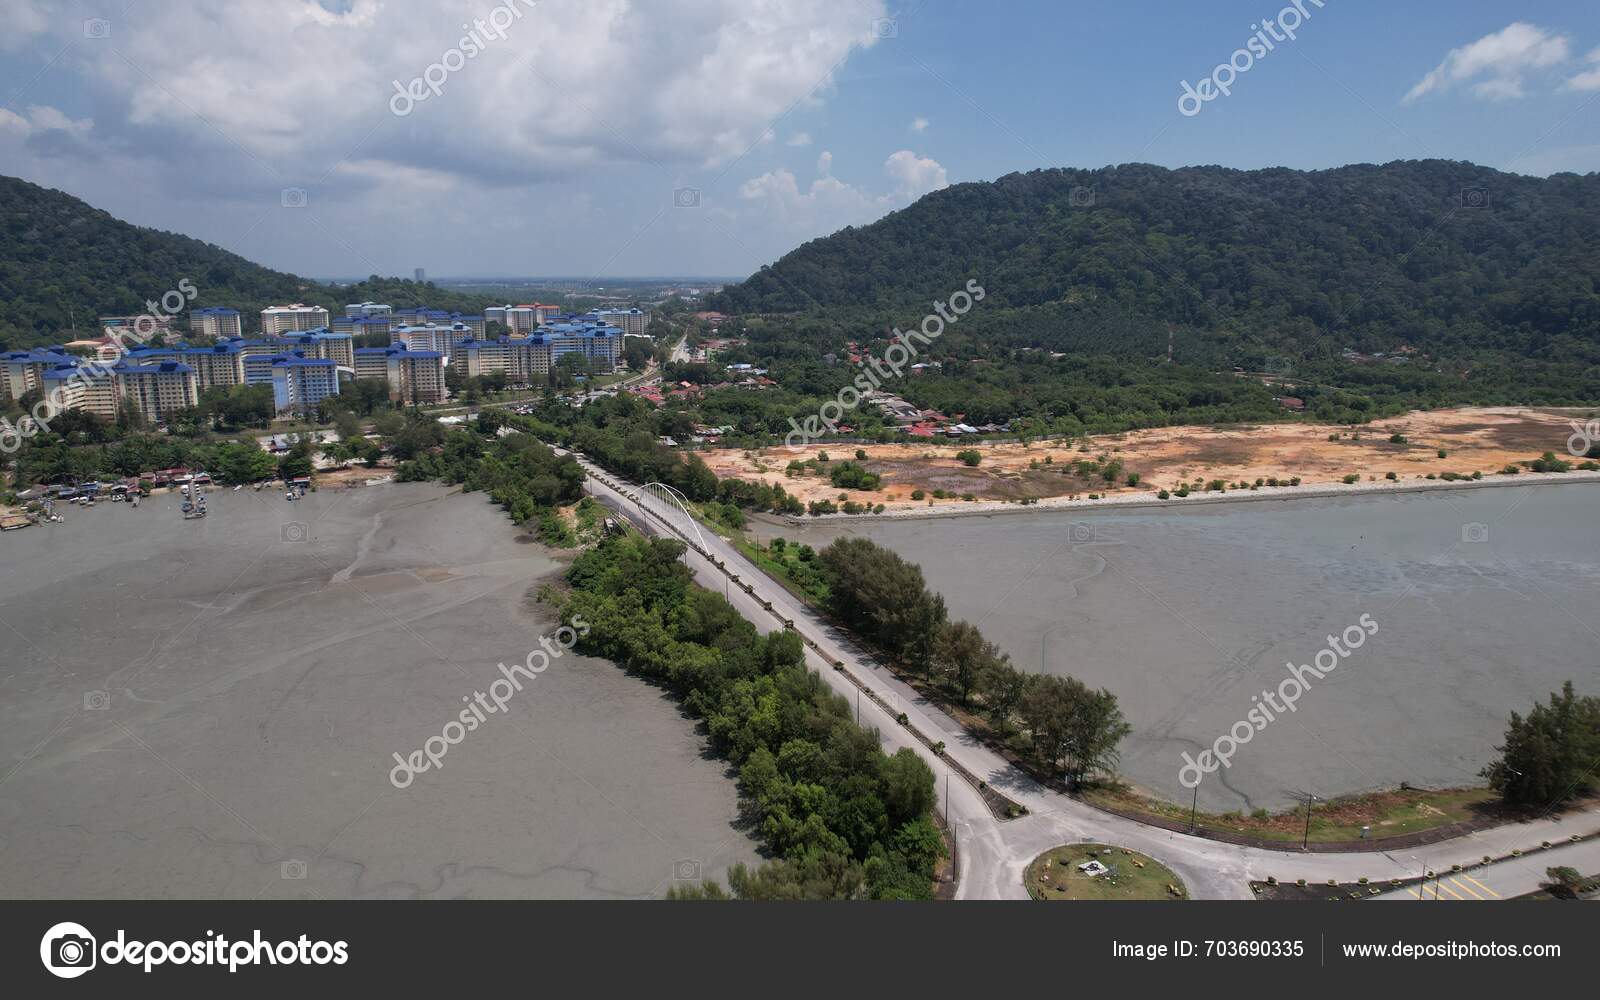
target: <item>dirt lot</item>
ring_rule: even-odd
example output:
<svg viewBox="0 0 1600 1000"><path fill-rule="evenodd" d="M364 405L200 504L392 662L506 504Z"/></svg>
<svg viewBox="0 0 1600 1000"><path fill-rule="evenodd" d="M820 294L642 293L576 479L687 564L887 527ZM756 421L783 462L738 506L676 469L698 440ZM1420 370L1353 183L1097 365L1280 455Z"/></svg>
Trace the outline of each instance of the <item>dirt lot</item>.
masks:
<svg viewBox="0 0 1600 1000"><path fill-rule="evenodd" d="M883 476L883 488L874 492L840 490L821 475L787 477L784 470L790 461L809 459L826 449L834 461L850 458L858 445L778 447L755 452L716 449L701 454L717 475L779 483L803 500L836 499L842 491L858 502L883 503L892 508L959 502L963 493L985 501L1082 496L1092 493L1130 498L1195 480L1247 481L1300 477L1302 486L1338 484L1348 473L1379 480L1392 470L1402 482L1442 473L1496 473L1509 463L1530 460L1549 450L1565 457L1571 421L1588 415L1518 408L1465 408L1411 413L1356 428L1297 423L1219 427L1191 426L1146 430L1066 442L978 444L943 439L896 445L866 445L868 470ZM1117 486L1108 485L1099 472L1078 473L1076 462L1110 459L1121 463ZM983 457L979 467L967 467L954 456L960 449L978 447ZM1139 486L1124 485L1129 473L1139 474ZM924 490L928 499L912 501L913 490ZM931 496L936 489L952 495L943 501ZM1407 443L1390 443L1393 434L1405 435Z"/></svg>

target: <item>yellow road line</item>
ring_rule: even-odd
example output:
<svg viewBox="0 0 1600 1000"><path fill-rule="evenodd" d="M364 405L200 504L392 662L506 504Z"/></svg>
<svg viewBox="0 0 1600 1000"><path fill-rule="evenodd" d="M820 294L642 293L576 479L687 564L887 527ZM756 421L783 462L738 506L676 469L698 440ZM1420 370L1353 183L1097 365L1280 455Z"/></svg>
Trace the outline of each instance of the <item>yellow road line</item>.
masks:
<svg viewBox="0 0 1600 1000"><path fill-rule="evenodd" d="M1442 880L1436 880L1435 885L1437 889L1447 894L1451 897L1460 901L1465 901L1464 897L1454 891L1449 887L1444 885Z"/></svg>
<svg viewBox="0 0 1600 1000"><path fill-rule="evenodd" d="M1453 887L1459 889L1477 901L1484 901L1485 897L1481 896L1463 883L1458 878L1452 877L1450 881Z"/></svg>
<svg viewBox="0 0 1600 1000"><path fill-rule="evenodd" d="M1497 899L1503 898L1497 892L1475 879L1468 875L1462 874L1460 877L1465 879L1494 898Z"/></svg>

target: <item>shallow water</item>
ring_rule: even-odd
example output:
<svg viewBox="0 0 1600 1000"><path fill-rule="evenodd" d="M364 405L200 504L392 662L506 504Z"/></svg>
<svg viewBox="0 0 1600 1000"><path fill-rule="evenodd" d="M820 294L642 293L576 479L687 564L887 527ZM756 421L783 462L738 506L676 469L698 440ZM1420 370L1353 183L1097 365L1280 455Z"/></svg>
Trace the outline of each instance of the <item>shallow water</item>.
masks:
<svg viewBox="0 0 1600 1000"><path fill-rule="evenodd" d="M1176 801L1192 795L1179 776L1185 750L1195 756L1244 719L1251 735L1230 762L1200 782L1201 805L1217 810L1284 807L1307 792L1322 796L1399 784L1437 786L1473 784L1503 733L1506 717L1573 679L1581 691L1600 691L1600 486L1571 484L1329 499L1248 502L1164 508L805 524L782 533L819 546L844 533L865 535L919 564L956 616L973 620L1025 670L1073 675L1116 692L1135 733L1123 745L1122 771L1127 779ZM1308 686L1291 712L1275 712L1263 729L1247 722L1255 694L1282 687L1289 662L1304 665L1365 613L1379 630L1320 680L1303 673Z"/></svg>
<svg viewBox="0 0 1600 1000"><path fill-rule="evenodd" d="M156 496L134 511L119 503L66 509L67 524L29 528L0 537L0 775L17 768L0 786L0 897L659 897L678 875L718 876L732 862L754 860L754 844L736 828L736 786L675 702L609 663L567 653L404 790L391 786L392 754L418 750L500 675L496 664L520 662L557 623L527 595L562 565L538 544L515 544L516 530L482 495L456 495L426 483L321 492L289 505L280 492L212 493L206 520L182 521L174 497Z"/></svg>

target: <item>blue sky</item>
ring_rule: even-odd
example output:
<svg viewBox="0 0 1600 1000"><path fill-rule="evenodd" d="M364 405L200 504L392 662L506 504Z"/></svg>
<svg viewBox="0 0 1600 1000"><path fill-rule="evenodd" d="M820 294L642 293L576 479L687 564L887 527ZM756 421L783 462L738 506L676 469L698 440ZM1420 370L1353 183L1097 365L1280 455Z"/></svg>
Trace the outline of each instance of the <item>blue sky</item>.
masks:
<svg viewBox="0 0 1600 1000"><path fill-rule="evenodd" d="M1563 2L1409 4L1302 0L1302 23L1191 117L1179 113L1180 80L1197 87L1281 9L1280 1L1157 4L908 0L510 0L497 14L491 0L189 2L0 0L0 171L66 190L133 222L188 233L272 266L320 277L402 273L423 265L431 275L742 275L810 238L874 219L944 185L1048 166L1094 167L1123 162L1312 168L1423 157L1462 159L1529 174L1600 169L1600 5ZM504 22L503 32L480 33L469 47L461 26L475 17Z"/></svg>

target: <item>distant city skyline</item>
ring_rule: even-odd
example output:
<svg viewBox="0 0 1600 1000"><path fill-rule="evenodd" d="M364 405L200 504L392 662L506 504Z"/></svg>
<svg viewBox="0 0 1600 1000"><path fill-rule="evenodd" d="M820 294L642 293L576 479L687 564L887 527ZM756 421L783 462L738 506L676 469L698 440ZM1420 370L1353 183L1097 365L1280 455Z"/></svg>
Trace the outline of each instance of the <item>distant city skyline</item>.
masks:
<svg viewBox="0 0 1600 1000"><path fill-rule="evenodd" d="M592 280L664 273L742 277L816 236L871 222L949 184L1053 166L1092 168L1127 162L1311 169L1413 158L1461 159L1526 174L1600 170L1600 8L1541 0L1516 6L1465 0L1438 17L1338 0L1234 1L1154 12L1126 5L1018 0L975 8L926 0L769 0L757 18L741 0L663 0L647 4L515 0L464 19L460 3L345 0L133 5L87 0L66 10L39 0L0 0L9 32L0 42L0 171L64 190L133 223L194 235L268 266L304 275L566 273Z"/></svg>

